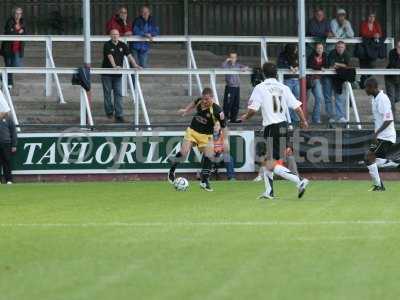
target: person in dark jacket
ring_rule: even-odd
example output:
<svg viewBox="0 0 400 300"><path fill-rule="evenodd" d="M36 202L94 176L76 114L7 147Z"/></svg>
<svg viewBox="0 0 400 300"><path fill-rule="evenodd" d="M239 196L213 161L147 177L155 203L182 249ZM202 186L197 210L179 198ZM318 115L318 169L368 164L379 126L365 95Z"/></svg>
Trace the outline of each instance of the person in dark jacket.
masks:
<svg viewBox="0 0 400 300"><path fill-rule="evenodd" d="M8 67L22 67L22 59L24 55L24 42L18 41L4 41L1 48L1 52L4 58L5 66ZM23 10L19 7L13 8L11 17L6 21L4 29L4 35L22 35L26 34L25 22L23 18ZM8 85L10 89L13 87L14 83L12 74L8 74Z"/></svg>
<svg viewBox="0 0 400 300"><path fill-rule="evenodd" d="M287 44L284 49L284 51L280 53L277 64L278 68L289 69L293 74L288 75L284 75L284 84L289 87L296 98L299 99L300 94L300 90L299 79L297 72L299 67L298 54L298 48L297 44ZM294 111L290 109L290 113L291 121L295 123L299 122L299 119L297 115Z"/></svg>
<svg viewBox="0 0 400 300"><path fill-rule="evenodd" d="M311 75L307 77L308 83L310 90L313 95L314 99L314 106L312 114L312 122L316 124L321 124L321 104L324 100L325 104L325 110L328 116L330 121L332 122L334 118L333 105L331 97L332 95L331 90L331 86L329 82L329 77L321 75ZM325 52L323 43L316 43L314 51L308 58L307 63L307 67L315 70L320 71L328 67L327 56Z"/></svg>
<svg viewBox="0 0 400 300"><path fill-rule="evenodd" d="M342 41L336 42L336 48L330 52L327 59L329 68L339 69L340 68L346 68L350 66L350 59L351 59L350 55L346 49L346 44ZM346 94L344 89L342 85L338 87L334 85L334 76L329 76L330 80L330 84L331 86L329 90L331 91L330 98L334 91L335 95L336 120L341 123L346 122L346 117L345 113L346 109L345 107L346 101Z"/></svg>
<svg viewBox="0 0 400 300"><path fill-rule="evenodd" d="M5 180L5 183L9 184L13 184L12 171L11 160L12 154L16 152L17 148L17 136L16 127L9 113L10 110L1 92L0 94L0 171L1 169Z"/></svg>
<svg viewBox="0 0 400 300"><path fill-rule="evenodd" d="M391 102L394 119L396 120L396 111L395 104L400 101L400 75L386 75L385 78L386 91L389 98ZM398 41L395 48L389 52L389 62L387 68L390 69L400 69L400 41Z"/></svg>
<svg viewBox="0 0 400 300"><path fill-rule="evenodd" d="M149 7L143 6L140 12L140 16L135 19L132 26L132 30L134 35L145 37L149 41L143 42L135 42L131 43L131 50L134 55L136 60L141 67L146 67L148 62L148 53L150 49L150 45L149 42L151 42L155 36L159 35L159 29L154 20Z"/></svg>
<svg viewBox="0 0 400 300"><path fill-rule="evenodd" d="M116 29L120 32L120 36L125 36L132 35L132 23L128 18L128 11L126 7L123 6L118 9L117 14L116 14L107 22L106 27L106 34L110 34L111 30Z"/></svg>

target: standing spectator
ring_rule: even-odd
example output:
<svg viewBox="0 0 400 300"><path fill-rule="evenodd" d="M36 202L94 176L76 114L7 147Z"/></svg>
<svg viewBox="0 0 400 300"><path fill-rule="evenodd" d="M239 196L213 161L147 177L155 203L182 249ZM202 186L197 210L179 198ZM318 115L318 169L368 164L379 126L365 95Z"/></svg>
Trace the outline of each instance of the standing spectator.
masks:
<svg viewBox="0 0 400 300"><path fill-rule="evenodd" d="M295 97L299 100L300 93L300 89L298 73L299 64L298 57L298 48L297 44L287 44L283 52L281 52L278 58L278 68L289 69L293 74L288 75L284 75L284 84L289 87ZM291 121L295 123L299 123L299 119L297 115L294 110L290 109L290 113Z"/></svg>
<svg viewBox="0 0 400 300"><path fill-rule="evenodd" d="M336 45L335 49L330 52L328 56L328 66L331 68L337 69L341 68L345 68L349 67L351 58L349 54L346 49L346 44L342 41L338 41ZM331 91L326 95L329 99L324 101L328 101L331 99L333 90L334 90L335 96L336 120L342 123L346 122L345 113L345 107L346 101L345 90L342 85L340 86L334 86L333 78L331 75L329 82L330 86L328 91Z"/></svg>
<svg viewBox="0 0 400 300"><path fill-rule="evenodd" d="M16 152L17 140L16 126L12 119L9 115L10 110L6 101L3 95L0 91L0 172L2 169L2 173L7 184L13 184L12 172L11 159L12 154Z"/></svg>
<svg viewBox="0 0 400 300"><path fill-rule="evenodd" d="M22 67L22 59L24 55L24 42L18 41L4 41L2 44L1 51L4 57L5 67ZM25 22L23 18L23 10L19 7L13 8L11 17L7 20L4 29L4 35L22 35L26 34ZM10 89L14 86L13 75L8 73L8 85Z"/></svg>
<svg viewBox="0 0 400 300"><path fill-rule="evenodd" d="M396 109L395 104L400 101L400 75L385 75L385 82L387 94L391 102L394 118L396 121ZM396 48L392 49L389 53L389 62L387 68L390 69L400 69L400 41L397 41Z"/></svg>
<svg viewBox="0 0 400 300"><path fill-rule="evenodd" d="M115 122L124 122L123 115L122 79L122 75L117 75L107 74L102 76L102 81L104 97L104 106L107 117L111 119L115 115ZM113 68L118 69L123 67L124 56L127 56L131 64L136 68L140 68L131 54L127 45L119 40L119 34L118 30L114 29L110 31L111 40L104 44L103 53L103 59L102 68ZM111 98L112 90L114 97L114 105Z"/></svg>
<svg viewBox="0 0 400 300"><path fill-rule="evenodd" d="M228 138L224 136L224 132L222 131L220 122L217 121L214 126L213 138L214 152L215 156L215 160L214 166L217 173L218 167L221 162L225 165L227 172L227 176L228 180L235 180L234 162L232 157L229 152L229 143Z"/></svg>
<svg viewBox="0 0 400 300"><path fill-rule="evenodd" d="M239 75L226 75L225 78L226 83L224 95L224 100L223 107L224 113L227 119L232 123L236 123L238 122L237 118L239 110L240 100L240 80ZM238 62L238 57L236 52L231 51L228 57L221 66L225 69L241 69L245 70L247 67L239 63Z"/></svg>
<svg viewBox="0 0 400 300"><path fill-rule="evenodd" d="M106 30L107 34L110 34L111 30L116 29L118 30L121 36L125 36L132 35L132 22L128 20L128 11L126 7L122 6L118 10L116 14L107 22L106 26Z"/></svg>
<svg viewBox="0 0 400 300"><path fill-rule="evenodd" d="M330 121L333 122L334 118L331 87L330 80L328 76L318 75L310 75L307 79L309 82L309 87L314 97L314 106L312 114L312 122L316 124L321 124L321 104L324 100L325 104L325 110L328 116ZM314 52L308 57L307 64L308 67L314 70L320 71L328 66L327 57L326 53L324 51L324 47L323 43L317 43L315 46Z"/></svg>
<svg viewBox="0 0 400 300"><path fill-rule="evenodd" d="M153 37L159 35L159 29L156 25L150 10L149 6L143 6L140 11L140 16L134 20L132 30L134 35L145 37L148 41L144 42L133 42L131 45L132 52L141 67L147 67L148 59L148 53L150 49L150 45L149 42L153 41Z"/></svg>
<svg viewBox="0 0 400 300"><path fill-rule="evenodd" d="M383 35L382 29L380 24L376 19L375 13L370 13L367 19L363 21L360 25L360 30L359 28L360 36L364 39L375 40L375 42L379 42L379 40ZM363 57L359 57L360 68L365 68L370 69L375 67L376 58L372 58L367 55ZM364 84L366 79L371 76L362 75L360 81L360 88L364 89L365 85Z"/></svg>
<svg viewBox="0 0 400 300"><path fill-rule="evenodd" d="M343 9L338 9L337 11L336 18L331 20L330 26L332 31L332 33L335 37L340 38L353 38L354 36L354 31L350 22L346 18L346 11Z"/></svg>

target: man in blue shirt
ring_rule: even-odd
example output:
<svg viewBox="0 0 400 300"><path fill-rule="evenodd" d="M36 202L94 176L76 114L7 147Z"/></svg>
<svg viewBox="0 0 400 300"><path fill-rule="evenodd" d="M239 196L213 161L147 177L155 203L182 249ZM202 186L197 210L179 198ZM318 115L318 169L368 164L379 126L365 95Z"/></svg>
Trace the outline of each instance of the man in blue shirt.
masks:
<svg viewBox="0 0 400 300"><path fill-rule="evenodd" d="M141 36L146 38L148 40L145 42L134 42L130 44L132 53L134 54L136 60L141 67L146 67L148 60L148 53L150 49L150 43L153 39L153 37L159 35L159 29L156 25L154 20L151 14L150 8L146 6L143 6L140 11L140 16L135 19L133 23L132 28L133 35Z"/></svg>

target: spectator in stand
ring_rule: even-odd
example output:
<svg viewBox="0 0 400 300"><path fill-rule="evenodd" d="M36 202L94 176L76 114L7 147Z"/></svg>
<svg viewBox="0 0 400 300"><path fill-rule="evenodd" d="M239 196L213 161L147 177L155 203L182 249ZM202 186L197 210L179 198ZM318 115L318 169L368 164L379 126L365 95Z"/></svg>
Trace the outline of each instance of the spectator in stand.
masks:
<svg viewBox="0 0 400 300"><path fill-rule="evenodd" d="M13 184L11 158L13 153L15 153L17 149L17 135L16 128L15 124L9 114L10 109L4 97L2 92L0 90L0 171L2 171L6 184ZM0 176L0 181L2 181L1 178Z"/></svg>
<svg viewBox="0 0 400 300"><path fill-rule="evenodd" d="M4 41L1 48L1 52L4 58L5 66L8 67L22 67L22 59L24 55L24 42L18 41ZM4 29L4 35L22 35L26 34L26 30L25 23L23 16L23 10L19 7L13 8L11 17L6 21ZM14 86L13 75L8 73L8 85L10 89Z"/></svg>
<svg viewBox="0 0 400 300"><path fill-rule="evenodd" d="M346 11L343 9L338 9L337 11L336 18L331 20L330 26L332 31L333 36L344 39L347 38L353 38L354 36L354 31L350 22L346 18Z"/></svg>
<svg viewBox="0 0 400 300"><path fill-rule="evenodd" d="M363 21L360 25L360 30L359 28L360 36L364 39L374 39L377 43L379 40L383 35L382 29L380 24L376 19L375 13L370 13L367 19ZM366 58L360 58L359 62L360 68L364 68L369 69L376 67L375 66L376 59ZM365 88L364 84L366 79L371 76L362 75L360 81L360 88L364 89Z"/></svg>
<svg viewBox="0 0 400 300"><path fill-rule="evenodd" d="M391 102L394 119L396 120L396 109L395 104L400 101L400 75L385 75L385 82L387 94ZM400 41L398 41L395 48L389 52L389 62L387 68L390 69L400 69Z"/></svg>
<svg viewBox="0 0 400 300"><path fill-rule="evenodd" d="M120 34L120 36L127 36L132 35L132 22L128 20L128 11L126 7L122 6L118 10L116 14L107 22L106 26L106 30L107 34L110 34L111 30L116 29L117 29Z"/></svg>
<svg viewBox="0 0 400 300"><path fill-rule="evenodd" d="M238 123L237 116L238 116L240 101L240 80L239 75L226 75L225 78L226 84L225 88L224 97L223 108L225 116L231 123ZM236 52L231 51L228 57L221 66L225 69L239 69L246 70L247 66L238 63L238 57Z"/></svg>
<svg viewBox="0 0 400 300"><path fill-rule="evenodd" d="M102 81L104 97L104 105L106 116L111 119L115 115L115 121L120 123L124 122L123 115L122 79L122 75L116 75L108 74L106 75L102 75ZM127 45L119 40L119 31L113 28L110 33L111 40L104 44L103 53L103 59L102 68L111 68L118 69L123 67L124 56L127 56L129 61L134 68L141 68L136 62ZM111 94L113 90L114 104L112 101Z"/></svg>
<svg viewBox="0 0 400 300"><path fill-rule="evenodd" d="M150 10L149 6L143 6L140 11L140 16L134 20L132 30L134 35L145 37L148 40L145 42L135 42L131 43L131 49L136 59L141 67L147 67L148 59L148 53L150 49L150 45L149 42L153 41L153 37L159 35L159 28L156 24Z"/></svg>
<svg viewBox="0 0 400 300"><path fill-rule="evenodd" d="M217 173L219 164L222 163L225 165L227 172L227 176L228 180L235 180L234 162L232 157L229 152L229 143L228 139L224 135L223 131L222 131L220 123L217 121L214 126L213 139L214 150L215 156L215 161L214 166Z"/></svg>
<svg viewBox="0 0 400 300"><path fill-rule="evenodd" d="M280 53L277 64L278 68L288 69L294 74L284 75L284 84L289 87L296 98L299 99L300 93L300 89L298 71L299 66L298 55L298 48L297 44L287 44L284 49L284 51ZM290 115L292 123L298 123L299 119L296 113L290 108Z"/></svg>
<svg viewBox="0 0 400 300"><path fill-rule="evenodd" d="M322 38L320 39L325 39L333 36L331 29L330 22L325 18L325 14L323 10L324 9L318 8L314 11L314 16L313 18L309 20L308 25L307 35L313 37Z"/></svg>
<svg viewBox="0 0 400 300"><path fill-rule="evenodd" d="M336 121L343 123L346 122L345 113L345 107L346 101L345 90L342 86L338 87L334 86L333 77L329 76L330 80L329 81L329 86L326 90L330 92L326 95L329 99L325 99L328 103L332 96L332 92L336 93L335 94ZM339 69L340 68L346 68L350 66L350 61L351 57L346 48L346 44L342 41L338 41L336 45L335 49L330 52L328 56L328 64L329 68ZM335 120L330 120L331 123Z"/></svg>
<svg viewBox="0 0 400 300"><path fill-rule="evenodd" d="M333 108L331 87L330 80L328 76L318 75L311 75L307 77L308 85L314 98L314 106L312 114L312 122L316 124L321 124L321 104L324 100L325 104L325 110L330 120L334 120L334 115ZM323 43L317 43L313 52L308 58L307 63L308 68L315 70L320 71L328 67L327 56L325 52Z"/></svg>

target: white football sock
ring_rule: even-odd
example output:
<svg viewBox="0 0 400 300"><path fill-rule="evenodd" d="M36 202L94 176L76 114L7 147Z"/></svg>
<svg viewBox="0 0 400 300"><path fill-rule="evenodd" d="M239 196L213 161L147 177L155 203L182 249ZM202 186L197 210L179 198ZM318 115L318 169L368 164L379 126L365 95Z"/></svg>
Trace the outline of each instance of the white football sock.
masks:
<svg viewBox="0 0 400 300"><path fill-rule="evenodd" d="M398 167L400 164L395 162L391 160L379 158L375 158L377 159L375 160L378 167L378 168L393 167Z"/></svg>
<svg viewBox="0 0 400 300"><path fill-rule="evenodd" d="M381 182L380 177L378 170L378 167L376 163L373 164L368 166L368 169L371 177L375 186L381 186Z"/></svg>
<svg viewBox="0 0 400 300"><path fill-rule="evenodd" d="M264 171L263 176L265 185L266 193L266 194L270 195L273 194L273 173L265 168L263 168Z"/></svg>
<svg viewBox="0 0 400 300"><path fill-rule="evenodd" d="M299 177L291 172L290 170L285 167L278 164L277 164L274 169L274 173L285 179L290 181L294 183L298 186L299 185L301 181Z"/></svg>

